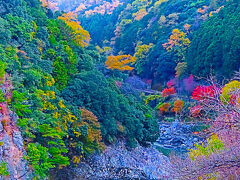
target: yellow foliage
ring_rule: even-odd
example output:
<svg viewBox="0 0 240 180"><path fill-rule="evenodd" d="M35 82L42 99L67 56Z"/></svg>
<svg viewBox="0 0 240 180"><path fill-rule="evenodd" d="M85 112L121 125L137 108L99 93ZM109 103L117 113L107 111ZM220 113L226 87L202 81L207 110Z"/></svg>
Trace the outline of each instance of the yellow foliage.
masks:
<svg viewBox="0 0 240 180"><path fill-rule="evenodd" d="M191 149L190 148L189 157L193 160L194 160L198 157L204 156L208 156L214 153L217 153L224 149L224 145L222 141L220 140L219 139L217 135L215 134L213 134L210 139L207 139L207 144L205 147L202 142L201 146L199 143L195 144L196 149L195 150Z"/></svg>
<svg viewBox="0 0 240 180"><path fill-rule="evenodd" d="M176 75L178 78L182 76L183 74L184 76L185 71L186 73L187 67L187 63L185 62L179 62L176 67L175 69L176 73Z"/></svg>
<svg viewBox="0 0 240 180"><path fill-rule="evenodd" d="M102 48L98 46L96 46L96 48L100 54L101 53L110 54L112 52L112 48L107 46L105 46Z"/></svg>
<svg viewBox="0 0 240 180"><path fill-rule="evenodd" d="M69 122L73 123L77 122L77 120L76 116L75 116L68 110L69 111L62 116L63 124L64 129L67 130L68 128L67 123Z"/></svg>
<svg viewBox="0 0 240 180"><path fill-rule="evenodd" d="M45 79L46 80L45 85L50 87L54 85L55 83L55 82L54 78L53 78L49 76L46 76L44 77Z"/></svg>
<svg viewBox="0 0 240 180"><path fill-rule="evenodd" d="M62 116L61 115L59 112L54 112L53 114L53 118L58 119Z"/></svg>
<svg viewBox="0 0 240 180"><path fill-rule="evenodd" d="M177 29L174 29L172 32L172 34L169 39L168 42L163 44L163 47L166 48L167 51L173 50L171 49L175 46L189 46L190 42L191 41L187 38L185 38L186 34L187 33L182 32Z"/></svg>
<svg viewBox="0 0 240 180"><path fill-rule="evenodd" d="M44 42L40 40L38 40L38 49L41 54L42 54L42 51L44 46Z"/></svg>
<svg viewBox="0 0 240 180"><path fill-rule="evenodd" d="M160 5L164 2L167 2L169 0L158 0L157 3L156 1L154 5L155 7Z"/></svg>
<svg viewBox="0 0 240 180"><path fill-rule="evenodd" d="M52 99L56 99L55 92L56 91L49 91L47 90L45 94L48 98Z"/></svg>
<svg viewBox="0 0 240 180"><path fill-rule="evenodd" d="M131 65L135 63L136 59L130 55L122 55L114 56L112 55L108 57L106 62L105 63L106 67L107 65L107 69L117 69L123 71L128 70L126 71L130 71L134 69L134 68L128 65L128 64L132 64Z"/></svg>
<svg viewBox="0 0 240 180"><path fill-rule="evenodd" d="M145 58L147 54L149 51L149 50L153 45L151 42L149 45L145 44L142 45L138 44L135 50L136 51L134 55L134 56L137 60Z"/></svg>
<svg viewBox="0 0 240 180"><path fill-rule="evenodd" d="M60 100L59 103L58 103L60 108L66 108L66 107L63 102L63 100Z"/></svg>
<svg viewBox="0 0 240 180"><path fill-rule="evenodd" d="M48 5L48 4L47 0L40 0L42 3L42 7L47 7Z"/></svg>
<svg viewBox="0 0 240 180"><path fill-rule="evenodd" d="M160 99L162 97L159 95L148 95L145 100L145 103L146 105L151 101Z"/></svg>
<svg viewBox="0 0 240 180"><path fill-rule="evenodd" d="M133 15L134 19L138 21L142 19L142 18L148 14L145 8L141 9L137 12L135 13L133 13Z"/></svg>
<svg viewBox="0 0 240 180"><path fill-rule="evenodd" d="M88 44L90 40L90 33L89 35L88 31L84 30L77 19L77 15L71 12L67 13L66 13L61 16L58 17L58 19L64 21L68 27L70 27L72 31L72 34L70 34L74 37L72 37L76 44L82 47L88 46Z"/></svg>
<svg viewBox="0 0 240 180"><path fill-rule="evenodd" d="M78 156L74 156L73 159L73 163L75 164L79 164L80 161L82 157L82 155Z"/></svg>
<svg viewBox="0 0 240 180"><path fill-rule="evenodd" d="M48 101L44 100L44 110L54 110L57 108L50 102L46 102Z"/></svg>
<svg viewBox="0 0 240 180"><path fill-rule="evenodd" d="M240 104L240 82L236 80L235 80L233 81L232 81L224 86L222 89L222 93L220 97L221 101L225 104L226 104L230 101L231 97L234 98L236 98L239 102Z"/></svg>

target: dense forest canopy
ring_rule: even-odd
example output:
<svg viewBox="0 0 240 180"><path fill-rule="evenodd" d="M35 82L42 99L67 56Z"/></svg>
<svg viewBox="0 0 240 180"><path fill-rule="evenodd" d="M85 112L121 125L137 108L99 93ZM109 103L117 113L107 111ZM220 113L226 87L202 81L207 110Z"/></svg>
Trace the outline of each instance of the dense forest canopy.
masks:
<svg viewBox="0 0 240 180"><path fill-rule="evenodd" d="M125 143L128 151L140 146L153 147L159 138L159 125L164 124L175 123L198 124L191 134L203 143L197 143L182 156L172 155L170 159L172 173L170 179L235 179L239 179L239 138L240 76L239 72L240 66L240 5L239 0L112 0L49 0L0 0L0 111L1 115L0 150L4 145L4 133L13 139L14 132L19 130L22 137L23 154L31 172L28 179L50 179L50 171L54 174L66 167L77 165L95 153L103 153L106 148L120 141ZM12 177L7 159L0 152L0 177ZM173 143L179 143L177 139Z"/></svg>
<svg viewBox="0 0 240 180"><path fill-rule="evenodd" d="M6 99L4 95L2 102L6 102L11 109L18 115L18 125L22 131L23 137L27 139L26 146L27 154L26 158L34 169L36 177L41 178L48 176L49 169L57 167L66 166L71 162L77 163L82 157L90 154L97 150L102 151L106 144L115 142L117 138L125 138L129 147L135 147L137 142L143 144L155 141L158 136L158 124L150 108L140 101L133 95L123 95L115 82L122 75L104 77L104 74L97 69L97 64L103 58L96 49L89 45L90 36L88 32L84 30L74 15L70 13L64 14L58 12L54 13L37 0L18 0L1 2L1 45L0 49L1 55L1 72L2 84L8 76L13 86L11 99ZM84 118L88 120L85 122L83 118L83 112L85 113Z"/></svg>
<svg viewBox="0 0 240 180"><path fill-rule="evenodd" d="M136 68L137 74L144 78L152 79L158 83L166 82L170 78L175 76L175 68L179 62L184 62L188 63L187 69L193 74L199 76L207 76L210 72L222 79L222 75L229 77L239 68L238 53L237 51L238 47L237 40L239 24L238 18L239 12L239 8L238 4L228 3L224 1L217 1L215 0L207 1L139 1L128 1L121 5L111 14L94 14L88 17L81 14L79 18L82 23L83 27L87 29L92 35L92 43L104 47L108 46L112 48L112 53L115 54L121 53L134 55L139 45L147 45L151 43L155 45L149 51L143 61ZM187 38L191 41L187 54L183 55L186 49L181 47L175 48L168 54L162 45L167 42L171 34L173 29L178 29L182 32L186 33ZM210 48L208 52L211 56L204 54L198 53L198 51L205 52L197 48L199 45L203 49ZM232 41L231 37L227 37L224 33L228 34L230 29L235 32L229 33L236 39ZM217 42L223 42L230 45L228 47L217 47L222 45ZM224 26L228 22L228 29L221 27L220 23ZM223 64L223 56L230 56L225 59ZM224 21L220 20L224 17ZM218 45L214 45L215 41ZM201 68L207 66L209 68ZM203 25L199 28L203 22ZM236 43L233 45L229 44Z"/></svg>

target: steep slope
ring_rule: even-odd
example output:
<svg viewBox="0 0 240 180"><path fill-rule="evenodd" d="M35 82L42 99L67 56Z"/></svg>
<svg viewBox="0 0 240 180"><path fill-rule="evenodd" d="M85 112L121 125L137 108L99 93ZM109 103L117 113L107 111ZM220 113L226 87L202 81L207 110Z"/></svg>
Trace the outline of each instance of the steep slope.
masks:
<svg viewBox="0 0 240 180"><path fill-rule="evenodd" d="M1 174L2 178L13 177L24 176L23 180L27 178L27 170L23 164L23 155L33 173L32 178L47 179L51 169L59 170L72 164L76 164L93 153L103 151L106 145L114 143L120 138L124 140L128 147L136 147L137 144L148 145L157 140L159 133L157 121L149 106L145 105L137 93L123 94L122 87L127 86L123 81L125 74L120 72L106 76L100 70L101 62L104 57L100 55L96 49L89 44L90 37L88 32L84 30L73 13L62 14L58 12L54 13L38 0L14 0L10 1L0 1L1 8L0 15L0 58L0 78L8 89L0 91L3 116L1 120L4 129L1 134L1 142L4 152L1 156ZM22 146L24 140L25 153ZM4 82L4 76L9 78ZM22 136L21 140L20 131Z"/></svg>
<svg viewBox="0 0 240 180"><path fill-rule="evenodd" d="M206 21L211 16L213 16L223 9L219 8L227 2L223 0L221 1L211 0L207 1L193 0L190 1L186 0L182 1L170 0L156 0L150 1L146 0L142 1L134 0L136 1L126 1L123 5L118 7L111 15L106 14L104 15L96 14L88 17L80 15L79 19L83 27L88 30L91 35L92 33L92 42L102 48L111 47L112 51L109 52L115 54L128 54L135 55L140 46L152 44L152 46L143 58L138 58L135 67L135 74L147 79L152 79L153 84L163 83L170 79L175 77L177 64L183 62L185 58L186 48L182 48L180 43L170 50L166 50L163 45L168 42L173 31L177 29L184 34L191 41L193 32L199 28L202 22ZM178 44L177 40L174 44Z"/></svg>
<svg viewBox="0 0 240 180"><path fill-rule="evenodd" d="M9 178L12 179L20 179L30 177L30 169L27 165L27 161L23 158L26 154L24 147L24 141L22 137L21 133L18 127L17 126L17 115L9 109L9 105L5 102L1 102L0 105L1 108L0 113L1 117L0 122L1 120L0 127L0 140L2 144L1 143L0 150L0 162L2 162L1 166L0 168L4 168L6 162L6 169L5 173L9 174ZM12 95L12 88L11 82L8 75L4 76L4 81L1 87L2 92L4 92L4 97L9 99Z"/></svg>
<svg viewBox="0 0 240 180"><path fill-rule="evenodd" d="M191 44L186 57L186 61L188 65L188 70L192 73L198 76L207 76L211 73L216 76L220 79L227 78L231 78L234 72L240 70L240 7L240 3L232 3L226 5L217 15L213 16L200 27L198 31L194 34Z"/></svg>

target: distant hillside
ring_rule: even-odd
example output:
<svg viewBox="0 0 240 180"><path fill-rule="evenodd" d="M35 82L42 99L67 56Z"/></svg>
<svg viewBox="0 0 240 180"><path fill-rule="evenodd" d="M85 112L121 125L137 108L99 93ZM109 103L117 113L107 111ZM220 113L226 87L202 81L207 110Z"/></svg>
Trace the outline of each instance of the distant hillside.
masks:
<svg viewBox="0 0 240 180"><path fill-rule="evenodd" d="M192 40L193 35L203 22L209 20L211 16L217 16L218 12L222 11L223 7L226 3L226 0L208 0L204 1L200 0L133 0L131 1L125 1L123 5L115 9L112 14L95 14L91 16L79 16L79 20L84 28L90 33L92 39L92 43L99 46L103 49L109 47L113 48L111 52L115 55L120 53L134 55L139 48L140 47L146 47L152 44L150 49L145 54L142 58L138 59L135 65L135 73L143 78L152 79L153 84L162 83L176 76L176 68L177 66L184 76L184 70L186 66L184 61L187 47L192 44L191 43L183 47L176 40L173 48L164 48L163 44L174 42L170 40L173 30L183 34L186 40Z"/></svg>
<svg viewBox="0 0 240 180"><path fill-rule="evenodd" d="M88 16L96 13L103 14L108 13L106 14L111 14L113 10L121 4L122 4L122 0L41 0L44 2L52 9L56 11L57 10L68 12L71 11L79 14L86 15Z"/></svg>

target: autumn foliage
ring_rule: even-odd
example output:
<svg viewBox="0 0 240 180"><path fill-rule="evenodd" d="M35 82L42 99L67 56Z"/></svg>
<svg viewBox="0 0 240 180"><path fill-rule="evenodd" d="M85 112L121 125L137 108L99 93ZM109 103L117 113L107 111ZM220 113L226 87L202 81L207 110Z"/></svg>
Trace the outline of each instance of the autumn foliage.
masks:
<svg viewBox="0 0 240 180"><path fill-rule="evenodd" d="M192 94L192 99L199 101L204 100L208 98L213 97L216 95L216 86L197 86L194 90Z"/></svg>
<svg viewBox="0 0 240 180"><path fill-rule="evenodd" d="M167 43L162 44L163 47L168 51L172 50L174 46L189 46L190 42L191 41L187 38L186 37L186 33L179 31L181 30L175 29L172 32L172 33Z"/></svg>
<svg viewBox="0 0 240 180"><path fill-rule="evenodd" d="M72 31L71 35L73 40L74 40L76 44L82 47L88 46L88 44L90 40L90 36L88 32L89 31L84 30L80 24L77 19L77 15L71 12L67 13L66 13L61 16L58 17L58 19L64 21L68 27L70 27Z"/></svg>
<svg viewBox="0 0 240 180"><path fill-rule="evenodd" d="M121 71L130 71L134 69L134 68L129 65L131 65L135 63L136 59L130 55L122 55L114 56L112 55L108 57L106 62L105 63L106 67L107 65L107 69L117 69Z"/></svg>
<svg viewBox="0 0 240 180"><path fill-rule="evenodd" d="M215 85L209 86L198 86L194 91L192 95L194 99L198 101L198 105L194 106L191 111L193 117L200 117L205 124L209 126L207 130L201 133L205 137L209 137L204 142L195 144L195 148L190 149L189 156L185 160L181 160L176 157L172 160L173 166L176 170L174 174L175 178L180 179L238 179L240 175L239 160L240 155L239 142L240 138L239 127L239 122L240 116L239 112L240 82L234 79L219 90Z"/></svg>
<svg viewBox="0 0 240 180"><path fill-rule="evenodd" d="M79 123L83 126L87 126L88 130L88 139L89 141L97 143L99 146L103 146L101 133L100 129L100 125L96 116L91 112L85 109L80 109L81 111L81 123Z"/></svg>
<svg viewBox="0 0 240 180"><path fill-rule="evenodd" d="M236 102L236 99L239 104L240 102L240 90L239 92L240 86L240 82L236 80L233 81L225 85L222 89L222 94L221 94L222 96L220 97L222 102L225 104L227 104L229 102L234 103L232 102Z"/></svg>
<svg viewBox="0 0 240 180"><path fill-rule="evenodd" d="M169 112L169 109L171 105L170 103L164 103L160 105L159 108L159 113L161 113L165 112L165 113Z"/></svg>
<svg viewBox="0 0 240 180"><path fill-rule="evenodd" d="M162 91L162 95L163 97L167 97L171 95L176 94L176 91L174 87L169 87L171 88L166 88Z"/></svg>
<svg viewBox="0 0 240 180"><path fill-rule="evenodd" d="M183 101L179 99L177 99L174 103L174 108L173 106L172 111L176 113L180 113L181 112L184 105L184 101Z"/></svg>
<svg viewBox="0 0 240 180"><path fill-rule="evenodd" d="M47 0L39 0L42 2L42 6L45 7L49 6L48 5L48 4Z"/></svg>

